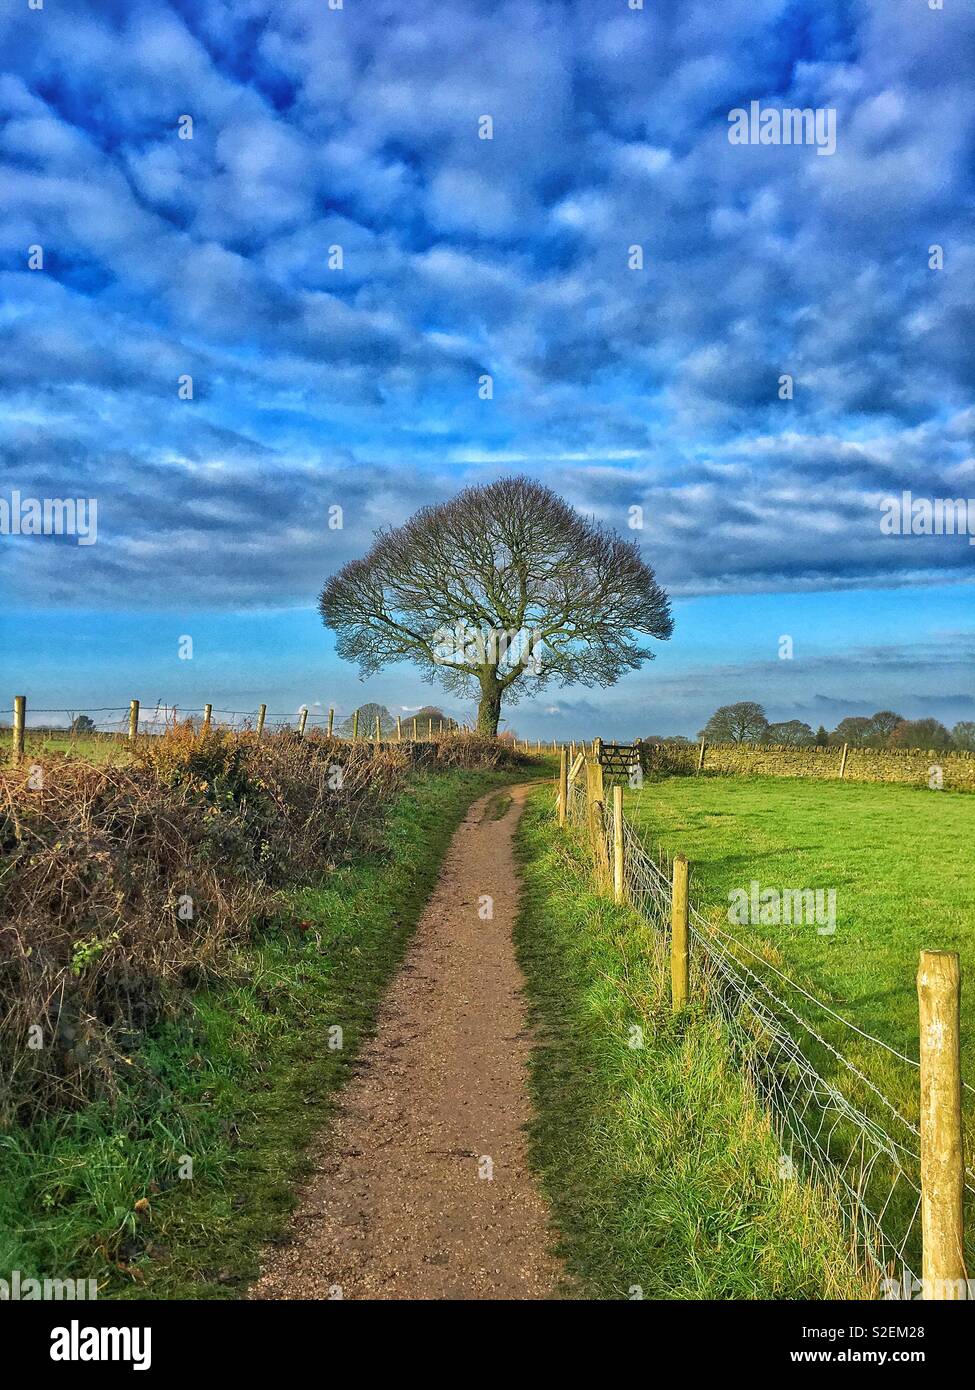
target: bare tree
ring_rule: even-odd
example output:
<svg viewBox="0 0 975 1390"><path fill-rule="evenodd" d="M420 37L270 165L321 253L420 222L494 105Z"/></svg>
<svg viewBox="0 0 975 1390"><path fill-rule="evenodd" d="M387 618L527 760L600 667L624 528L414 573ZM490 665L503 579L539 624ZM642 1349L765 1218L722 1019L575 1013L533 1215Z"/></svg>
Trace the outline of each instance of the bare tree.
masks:
<svg viewBox="0 0 975 1390"><path fill-rule="evenodd" d="M755 702L743 701L721 707L713 714L699 736L711 742L733 742L738 743L757 742L767 735L768 723L763 707Z"/></svg>
<svg viewBox="0 0 975 1390"><path fill-rule="evenodd" d="M341 657L357 662L364 676L393 661L409 660L419 665L426 679L439 679L448 690L478 694L478 729L496 735L503 701L511 702L552 682L607 686L654 655L641 639L642 633L664 640L673 632L669 601L637 547L601 525L576 513L548 487L518 476L465 490L447 504L422 508L402 528L379 531L370 552L348 564L325 584L319 605L324 623L338 633L336 649Z"/></svg>
<svg viewBox="0 0 975 1390"><path fill-rule="evenodd" d="M816 736L809 725L798 720L787 721L769 724L764 736L768 742L779 745L808 747L814 743Z"/></svg>

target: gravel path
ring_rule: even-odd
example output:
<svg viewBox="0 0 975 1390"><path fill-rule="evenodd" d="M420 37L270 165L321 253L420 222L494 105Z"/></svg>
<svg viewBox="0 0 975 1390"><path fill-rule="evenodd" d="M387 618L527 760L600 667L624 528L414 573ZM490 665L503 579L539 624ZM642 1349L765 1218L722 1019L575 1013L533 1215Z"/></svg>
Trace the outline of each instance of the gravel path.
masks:
<svg viewBox="0 0 975 1390"><path fill-rule="evenodd" d="M524 1127L531 1116L525 1075L529 1048L522 978L511 939L520 893L511 840L528 788L520 786L485 796L473 805L451 842L437 886L426 907L407 957L384 999L376 1037L360 1052L356 1075L341 1092L335 1118L313 1152L315 1175L301 1193L288 1244L270 1248L250 1297L260 1299L545 1299L566 1290L561 1264L549 1251L553 1239L548 1213L528 1168ZM485 920L484 894L493 899L493 917Z"/></svg>

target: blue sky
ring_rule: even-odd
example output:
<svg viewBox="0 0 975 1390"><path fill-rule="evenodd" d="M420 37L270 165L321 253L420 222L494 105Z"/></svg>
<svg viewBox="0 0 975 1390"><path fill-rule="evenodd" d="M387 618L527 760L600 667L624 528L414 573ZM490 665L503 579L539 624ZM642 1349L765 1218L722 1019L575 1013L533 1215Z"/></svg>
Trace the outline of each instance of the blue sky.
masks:
<svg viewBox="0 0 975 1390"><path fill-rule="evenodd" d="M53 3L31 11L24 0L0 17L0 156L1 496L97 498L98 540L0 536L4 681L38 708L169 702L289 710L373 698L407 709L437 696L404 667L362 683L338 660L313 608L326 575L367 547L373 531L471 483L523 471L636 539L674 600L676 631L651 663L609 691L553 690L510 711L525 734L694 732L718 702L759 697L772 717L827 722L884 706L952 721L973 717L975 548L962 536L883 536L880 501L905 489L926 498L975 497L972 197L974 6L951 0L933 11L925 0L658 0L568 4L285 3ZM729 111L751 103L836 110L836 149L729 143ZM193 661L178 659L181 635L194 637ZM643 507L644 529L628 532L631 506ZM493 376L493 400L478 398L482 374ZM784 634L795 643L791 662L776 655ZM29 247L43 248L43 268L28 269ZM795 380L792 400L779 398L783 373Z"/></svg>

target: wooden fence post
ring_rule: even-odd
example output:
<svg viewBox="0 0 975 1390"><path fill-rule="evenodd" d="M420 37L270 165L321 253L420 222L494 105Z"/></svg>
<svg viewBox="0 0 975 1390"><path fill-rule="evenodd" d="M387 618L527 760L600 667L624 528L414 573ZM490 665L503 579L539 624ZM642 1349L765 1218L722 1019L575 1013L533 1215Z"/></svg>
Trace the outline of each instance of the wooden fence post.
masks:
<svg viewBox="0 0 975 1390"><path fill-rule="evenodd" d="M206 732L210 730L212 715L212 704L206 704L204 708L202 728L202 732Z"/></svg>
<svg viewBox="0 0 975 1390"><path fill-rule="evenodd" d="M262 703L259 707L257 721L256 730L257 738L261 738L266 720L267 707L266 703Z"/></svg>
<svg viewBox="0 0 975 1390"><path fill-rule="evenodd" d="M334 713L335 715L334 707L329 707L327 731L329 737L333 737Z"/></svg>
<svg viewBox="0 0 975 1390"><path fill-rule="evenodd" d="M432 717L429 717L428 726L428 738L432 740L433 734L433 724Z"/></svg>
<svg viewBox="0 0 975 1390"><path fill-rule="evenodd" d="M623 815L622 786L617 782L613 787L613 834L614 856L613 868L614 874L614 899L617 904L623 904L625 894Z"/></svg>
<svg viewBox="0 0 975 1390"><path fill-rule="evenodd" d="M559 787L558 798L558 824L560 828L565 826L567 814L568 792L568 760L566 751L563 747L561 751L558 783Z"/></svg>
<svg viewBox="0 0 975 1390"><path fill-rule="evenodd" d="M139 721L140 703L137 699L133 699L130 702L129 719L128 738L129 743L135 743L137 738Z"/></svg>
<svg viewBox="0 0 975 1390"><path fill-rule="evenodd" d="M590 840L594 858L597 883L602 891L608 891L611 884L611 875L604 820L604 782L602 765L595 761L590 761L587 765L588 820Z"/></svg>
<svg viewBox="0 0 975 1390"><path fill-rule="evenodd" d="M412 720L413 734L413 740L414 742L418 740L418 722L417 717L414 716Z"/></svg>
<svg viewBox="0 0 975 1390"><path fill-rule="evenodd" d="M352 717L352 741L355 742L358 736L358 709L354 709Z"/></svg>
<svg viewBox="0 0 975 1390"><path fill-rule="evenodd" d="M673 861L671 933L671 960L672 1006L675 1012L686 1006L689 990L688 895L688 882L689 872L687 858L682 854L678 854Z"/></svg>
<svg viewBox="0 0 975 1390"><path fill-rule="evenodd" d="M699 772L703 770L706 750L706 741L702 738L700 745L697 767L697 771Z"/></svg>
<svg viewBox="0 0 975 1390"><path fill-rule="evenodd" d="M402 741L402 721L401 716L397 716L396 723L397 729L396 733L397 741Z"/></svg>
<svg viewBox="0 0 975 1390"><path fill-rule="evenodd" d="M377 745L381 742L381 718L377 714L375 722L375 741Z"/></svg>
<svg viewBox="0 0 975 1390"><path fill-rule="evenodd" d="M917 979L920 1044L920 1125L922 1248L922 1298L926 1300L965 1300L968 1296L963 1246L963 1202L965 1177L961 1104L960 1043L960 969L958 953L921 950Z"/></svg>
<svg viewBox="0 0 975 1390"><path fill-rule="evenodd" d="M848 744L844 743L842 750L841 760L839 772L839 778L843 779L845 775L845 771L847 763L848 749Z"/></svg>
<svg viewBox="0 0 975 1390"><path fill-rule="evenodd" d="M300 712L298 730L298 737L303 738L305 734L305 729L309 711L307 707L303 707Z"/></svg>
<svg viewBox="0 0 975 1390"><path fill-rule="evenodd" d="M24 758L25 744L26 696L15 696L14 701L13 724L13 764L18 767Z"/></svg>

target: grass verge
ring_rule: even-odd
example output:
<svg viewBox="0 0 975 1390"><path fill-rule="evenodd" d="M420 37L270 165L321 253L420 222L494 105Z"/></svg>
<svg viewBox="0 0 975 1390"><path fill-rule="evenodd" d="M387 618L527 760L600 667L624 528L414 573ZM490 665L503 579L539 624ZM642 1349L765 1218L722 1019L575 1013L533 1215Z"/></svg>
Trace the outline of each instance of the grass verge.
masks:
<svg viewBox="0 0 975 1390"><path fill-rule="evenodd" d="M234 982L195 996L189 1017L162 1029L137 1057L138 1070L113 1107L103 1101L0 1137L0 1275L20 1269L22 1277L97 1278L102 1297L237 1298L257 1272L260 1247L281 1231L291 1208L295 1184L307 1170L303 1147L328 1118L332 1096L346 1079L360 1044L374 1026L378 1005L433 887L446 846L473 798L518 779L517 773L455 771L416 777L391 806L385 826L383 855L339 870L323 886L287 892L275 924L238 952ZM329 1046L335 1026L342 1029L341 1050Z"/></svg>
<svg viewBox="0 0 975 1390"><path fill-rule="evenodd" d="M559 836L551 813L551 793L546 788L530 796L517 836L525 890L516 939L537 1038L530 1077L537 1116L531 1132L532 1156L561 1234L560 1250L583 1297L607 1299L812 1299L866 1297L837 1212L823 1193L781 1173L779 1147L751 1092L731 1064L721 1029L714 1020L690 1010L675 1020L670 1012L660 942L652 928L628 908L618 908L592 891L586 853L571 833Z"/></svg>

